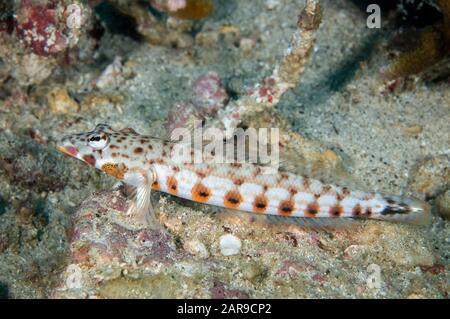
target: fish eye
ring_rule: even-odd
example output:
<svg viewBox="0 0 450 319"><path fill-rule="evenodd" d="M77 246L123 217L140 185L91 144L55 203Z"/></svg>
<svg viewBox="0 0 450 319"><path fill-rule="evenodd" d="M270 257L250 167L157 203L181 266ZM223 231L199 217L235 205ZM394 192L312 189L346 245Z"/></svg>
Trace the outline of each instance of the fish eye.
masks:
<svg viewBox="0 0 450 319"><path fill-rule="evenodd" d="M96 149L101 149L105 148L108 143L108 139L109 140L106 134L102 132L102 133L97 134L93 135L88 138L88 145L93 148Z"/></svg>

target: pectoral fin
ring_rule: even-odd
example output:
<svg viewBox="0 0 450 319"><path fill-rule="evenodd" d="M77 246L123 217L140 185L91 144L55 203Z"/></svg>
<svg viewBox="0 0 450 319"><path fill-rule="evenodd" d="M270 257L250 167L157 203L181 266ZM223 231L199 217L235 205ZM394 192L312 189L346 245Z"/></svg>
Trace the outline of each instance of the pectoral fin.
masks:
<svg viewBox="0 0 450 319"><path fill-rule="evenodd" d="M131 195L132 203L127 212L127 214L134 217L136 221L152 229L160 229L161 225L156 218L154 209L152 204L151 193L152 189L151 186L155 178L155 176L152 171L150 174L144 175L140 172L133 172L125 174L124 182L134 187L134 189Z"/></svg>

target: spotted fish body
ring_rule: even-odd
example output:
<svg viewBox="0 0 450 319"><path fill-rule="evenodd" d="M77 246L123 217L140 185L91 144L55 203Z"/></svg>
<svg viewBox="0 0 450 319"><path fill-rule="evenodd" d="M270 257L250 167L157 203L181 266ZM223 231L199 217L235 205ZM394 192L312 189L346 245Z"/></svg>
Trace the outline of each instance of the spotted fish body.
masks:
<svg viewBox="0 0 450 319"><path fill-rule="evenodd" d="M323 183L317 180L285 172L279 172L272 174L264 174L264 169L259 165L235 163L227 164L201 163L196 165L190 161L173 161L174 143L138 134L129 128L117 131L105 124L99 124L92 132L77 134L64 137L58 146L59 150L107 173L120 180L137 188L135 209L142 215L148 214L150 189L168 193L172 195L201 203L260 214L269 214L287 217L330 218L345 217L369 218L416 223L425 223L429 217L428 205L416 199L350 190L346 188Z"/></svg>

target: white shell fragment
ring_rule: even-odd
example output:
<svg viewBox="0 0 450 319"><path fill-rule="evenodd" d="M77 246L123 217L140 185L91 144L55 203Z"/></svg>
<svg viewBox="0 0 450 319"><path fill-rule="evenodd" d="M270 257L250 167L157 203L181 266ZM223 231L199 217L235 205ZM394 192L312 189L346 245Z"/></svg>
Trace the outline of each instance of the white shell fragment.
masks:
<svg viewBox="0 0 450 319"><path fill-rule="evenodd" d="M183 246L186 251L192 255L197 256L202 258L206 258L209 257L209 253L205 245L201 242L197 240L190 240L185 242Z"/></svg>
<svg viewBox="0 0 450 319"><path fill-rule="evenodd" d="M241 240L237 237L233 235L229 234L220 237L220 250L223 256L230 256L239 254L242 245Z"/></svg>

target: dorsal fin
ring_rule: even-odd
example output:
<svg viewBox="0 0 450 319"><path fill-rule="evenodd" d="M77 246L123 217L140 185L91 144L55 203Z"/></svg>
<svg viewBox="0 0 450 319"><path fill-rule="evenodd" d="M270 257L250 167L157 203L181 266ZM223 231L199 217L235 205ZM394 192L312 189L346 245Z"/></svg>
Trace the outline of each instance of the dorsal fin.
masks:
<svg viewBox="0 0 450 319"><path fill-rule="evenodd" d="M129 127L125 128L124 128L120 130L120 132L125 133L130 133L137 134L135 130Z"/></svg>
<svg viewBox="0 0 450 319"><path fill-rule="evenodd" d="M99 123L101 124L97 124L93 132L103 132L112 133L113 131L113 130L110 125L103 123Z"/></svg>

